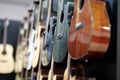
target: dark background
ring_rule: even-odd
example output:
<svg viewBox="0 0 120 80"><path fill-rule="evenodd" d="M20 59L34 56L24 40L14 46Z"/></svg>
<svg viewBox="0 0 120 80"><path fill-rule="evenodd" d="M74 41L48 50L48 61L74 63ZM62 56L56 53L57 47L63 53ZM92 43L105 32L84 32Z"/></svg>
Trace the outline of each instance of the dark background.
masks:
<svg viewBox="0 0 120 80"><path fill-rule="evenodd" d="M118 0L118 10L117 8L118 12L118 16L117 21L118 19L117 23L118 21L117 27L118 25L117 32L117 80L120 80L120 26L119 28L120 24L120 0Z"/></svg>

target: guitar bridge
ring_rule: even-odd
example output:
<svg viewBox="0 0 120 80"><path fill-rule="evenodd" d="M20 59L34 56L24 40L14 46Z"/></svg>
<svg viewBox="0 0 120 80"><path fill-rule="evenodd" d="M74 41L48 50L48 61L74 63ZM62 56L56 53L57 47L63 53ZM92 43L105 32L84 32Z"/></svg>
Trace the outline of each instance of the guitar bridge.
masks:
<svg viewBox="0 0 120 80"><path fill-rule="evenodd" d="M84 26L84 22L79 22L81 23L76 24L75 29L76 30L82 29Z"/></svg>
<svg viewBox="0 0 120 80"><path fill-rule="evenodd" d="M58 39L62 39L63 38L63 34L61 33L58 34Z"/></svg>

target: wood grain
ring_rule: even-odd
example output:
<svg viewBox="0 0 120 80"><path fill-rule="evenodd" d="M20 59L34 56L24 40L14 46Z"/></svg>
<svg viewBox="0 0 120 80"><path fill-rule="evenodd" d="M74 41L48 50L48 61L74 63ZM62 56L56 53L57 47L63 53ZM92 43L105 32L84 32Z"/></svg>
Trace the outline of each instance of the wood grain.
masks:
<svg viewBox="0 0 120 80"><path fill-rule="evenodd" d="M91 54L91 50L92 52L92 54L102 55L104 55L104 54L106 51L108 47L110 38L110 25L106 10L105 6L105 2L104 1L92 0L84 0L84 4L82 8L83 9L79 9L79 5L80 1L79 3L80 0L74 0L75 5L74 6L74 12L70 27L68 41L68 50L72 58L77 59L78 59L82 58L88 54ZM84 27L82 29L76 30L75 29L76 24L81 23L79 22L84 22ZM90 57L94 58L97 56L92 56ZM97 52L99 53L96 53Z"/></svg>

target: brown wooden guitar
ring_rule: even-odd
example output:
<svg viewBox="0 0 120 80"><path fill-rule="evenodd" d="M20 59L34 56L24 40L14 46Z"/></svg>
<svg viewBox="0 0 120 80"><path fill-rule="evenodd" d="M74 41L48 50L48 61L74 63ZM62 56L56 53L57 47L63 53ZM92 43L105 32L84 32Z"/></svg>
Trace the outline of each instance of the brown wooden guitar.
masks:
<svg viewBox="0 0 120 80"><path fill-rule="evenodd" d="M105 5L105 1L95 0L74 0L74 11L73 16L70 27L69 31L68 44L68 50L72 58L77 59L83 58L83 57L87 55L87 57L92 58L98 58L102 57L107 50L109 45L110 35L110 25L107 12L106 11Z"/></svg>

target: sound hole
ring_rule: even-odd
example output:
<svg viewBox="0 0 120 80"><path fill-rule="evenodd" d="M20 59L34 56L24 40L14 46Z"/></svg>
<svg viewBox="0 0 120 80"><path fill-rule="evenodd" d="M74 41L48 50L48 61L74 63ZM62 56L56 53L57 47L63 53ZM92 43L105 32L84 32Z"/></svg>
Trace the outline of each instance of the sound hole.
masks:
<svg viewBox="0 0 120 80"><path fill-rule="evenodd" d="M60 20L62 24L64 17L64 13L62 12Z"/></svg>
<svg viewBox="0 0 120 80"><path fill-rule="evenodd" d="M41 28L40 37L42 37L45 30L44 28Z"/></svg>
<svg viewBox="0 0 120 80"><path fill-rule="evenodd" d="M6 51L4 49L2 52L3 55L6 55Z"/></svg>
<svg viewBox="0 0 120 80"><path fill-rule="evenodd" d="M84 5L84 0L80 0L79 4L80 3L79 5L79 9L82 9Z"/></svg>

